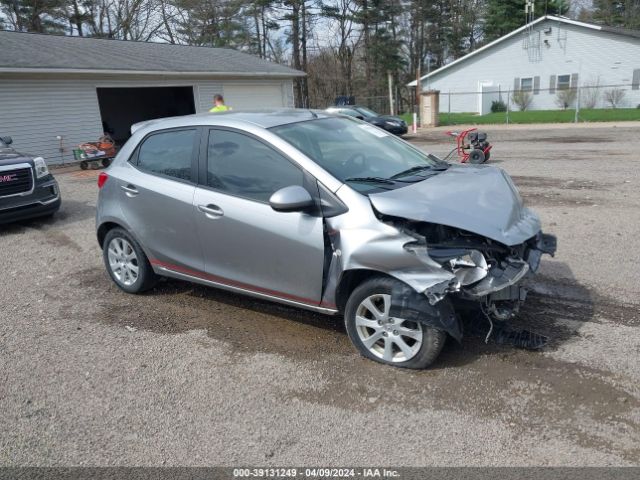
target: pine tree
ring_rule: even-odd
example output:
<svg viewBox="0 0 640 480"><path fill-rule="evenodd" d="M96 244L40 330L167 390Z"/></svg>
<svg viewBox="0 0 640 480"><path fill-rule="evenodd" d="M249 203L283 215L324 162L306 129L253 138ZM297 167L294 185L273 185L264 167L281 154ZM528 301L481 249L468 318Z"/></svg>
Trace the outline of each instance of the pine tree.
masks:
<svg viewBox="0 0 640 480"><path fill-rule="evenodd" d="M14 30L26 32L49 33L65 33L66 22L65 21L64 0L0 0L0 15L5 17L4 22Z"/></svg>
<svg viewBox="0 0 640 480"><path fill-rule="evenodd" d="M610 26L616 26L634 29L640 29L640 0L594 0L594 8L593 17L594 21Z"/></svg>
<svg viewBox="0 0 640 480"><path fill-rule="evenodd" d="M525 5L526 0L488 0L485 14L484 35L484 41L490 41L499 38L522 26L526 23ZM536 18L546 14L553 15L560 15L565 14L568 10L568 3L563 0L536 0L534 13Z"/></svg>

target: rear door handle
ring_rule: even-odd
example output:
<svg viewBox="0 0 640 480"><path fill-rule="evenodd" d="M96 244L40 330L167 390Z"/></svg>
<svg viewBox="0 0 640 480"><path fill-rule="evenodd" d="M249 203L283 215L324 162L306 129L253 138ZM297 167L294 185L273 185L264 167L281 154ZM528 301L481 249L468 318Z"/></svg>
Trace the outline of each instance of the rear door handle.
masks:
<svg viewBox="0 0 640 480"><path fill-rule="evenodd" d="M207 205L198 205L198 210L203 213L209 218L213 219L221 217L225 214L222 209L216 205L209 204Z"/></svg>
<svg viewBox="0 0 640 480"><path fill-rule="evenodd" d="M136 187L130 184L128 185L121 185L121 187L120 187L125 193L128 197L133 197L139 194L139 192L136 188Z"/></svg>

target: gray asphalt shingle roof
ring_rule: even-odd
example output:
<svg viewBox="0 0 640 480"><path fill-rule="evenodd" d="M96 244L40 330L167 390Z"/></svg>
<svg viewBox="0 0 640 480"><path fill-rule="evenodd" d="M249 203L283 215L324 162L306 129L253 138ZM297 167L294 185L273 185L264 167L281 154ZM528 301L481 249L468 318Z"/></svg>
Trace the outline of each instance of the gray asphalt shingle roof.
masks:
<svg viewBox="0 0 640 480"><path fill-rule="evenodd" d="M133 73L149 72L172 73L227 74L292 77L305 74L296 70L264 60L252 55L229 49L116 40L0 31L0 69L17 69L22 68L37 69L129 71Z"/></svg>

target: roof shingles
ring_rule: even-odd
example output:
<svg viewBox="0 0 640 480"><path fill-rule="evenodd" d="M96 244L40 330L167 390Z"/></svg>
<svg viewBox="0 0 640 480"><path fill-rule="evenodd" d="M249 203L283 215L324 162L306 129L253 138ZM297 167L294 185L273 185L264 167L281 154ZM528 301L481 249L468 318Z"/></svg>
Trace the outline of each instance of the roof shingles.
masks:
<svg viewBox="0 0 640 480"><path fill-rule="evenodd" d="M132 73L153 72L168 73L229 74L292 77L305 74L302 72L258 58L252 55L229 49L118 40L0 31L0 69L30 69L96 71L128 71Z"/></svg>

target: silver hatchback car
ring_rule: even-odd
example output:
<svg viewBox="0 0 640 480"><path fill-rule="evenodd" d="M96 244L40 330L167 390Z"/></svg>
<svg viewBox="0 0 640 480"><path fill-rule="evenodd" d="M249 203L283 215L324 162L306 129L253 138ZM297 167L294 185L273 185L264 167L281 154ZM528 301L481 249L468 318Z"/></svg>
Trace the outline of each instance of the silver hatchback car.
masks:
<svg viewBox="0 0 640 480"><path fill-rule="evenodd" d="M331 315L343 314L349 338L364 356L380 362L406 368L424 368L436 360L448 335L460 341L462 337L461 311L476 310L483 321L502 325L515 315L526 294L520 280L538 268L541 254L555 252L555 238L542 233L538 217L525 206L507 173L492 166L451 165L378 128L355 119L306 110L283 110L270 112L207 114L155 120L132 126L132 136L106 171L100 174L96 231L109 275L122 290L133 294L152 288L161 275L221 288Z"/></svg>

